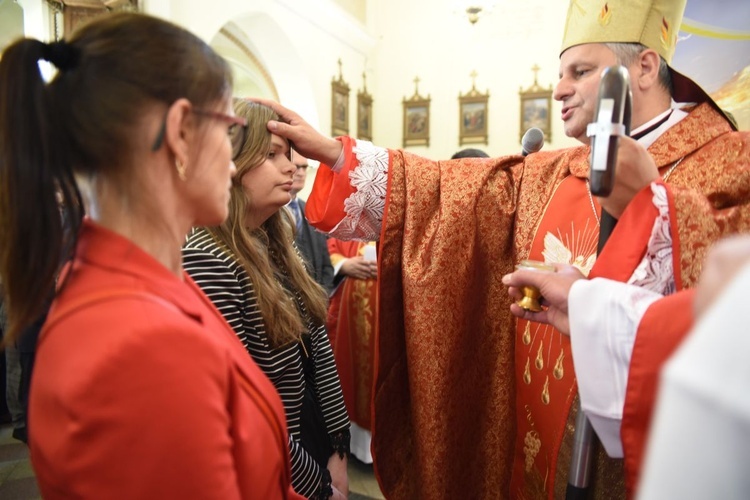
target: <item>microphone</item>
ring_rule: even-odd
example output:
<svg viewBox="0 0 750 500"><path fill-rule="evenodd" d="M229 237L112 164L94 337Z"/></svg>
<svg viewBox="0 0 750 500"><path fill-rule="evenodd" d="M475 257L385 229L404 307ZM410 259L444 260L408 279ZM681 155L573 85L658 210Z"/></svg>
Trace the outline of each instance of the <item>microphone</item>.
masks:
<svg viewBox="0 0 750 500"><path fill-rule="evenodd" d="M544 146L544 134L541 129L534 127L526 131L522 138L522 156L527 156L528 154L538 152Z"/></svg>
<svg viewBox="0 0 750 500"><path fill-rule="evenodd" d="M593 196L606 197L612 192L619 140L620 136L629 134L632 98L628 72L624 66L609 66L603 71L599 86L598 102L595 116L596 121L587 126L587 136L591 138L590 179L590 189Z"/></svg>

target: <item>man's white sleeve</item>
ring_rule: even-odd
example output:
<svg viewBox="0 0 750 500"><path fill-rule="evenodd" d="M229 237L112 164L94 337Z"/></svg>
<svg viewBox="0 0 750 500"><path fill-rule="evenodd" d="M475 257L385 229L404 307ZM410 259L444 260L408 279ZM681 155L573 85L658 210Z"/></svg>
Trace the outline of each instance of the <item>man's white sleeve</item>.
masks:
<svg viewBox="0 0 750 500"><path fill-rule="evenodd" d="M572 286L569 297L569 316L573 359L582 407L609 456L620 459L623 455L620 433L630 362L637 328L648 307L662 295L636 286L600 278L589 280L579 280Z"/></svg>

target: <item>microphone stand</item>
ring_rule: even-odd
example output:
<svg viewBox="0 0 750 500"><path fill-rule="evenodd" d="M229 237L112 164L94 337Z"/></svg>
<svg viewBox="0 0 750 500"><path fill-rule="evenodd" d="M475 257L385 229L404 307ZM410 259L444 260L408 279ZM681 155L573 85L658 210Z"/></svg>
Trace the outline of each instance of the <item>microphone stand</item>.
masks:
<svg viewBox="0 0 750 500"><path fill-rule="evenodd" d="M579 400L576 418L573 448L565 500L587 500L594 458L594 445L595 437L592 425L584 413ZM603 209L600 218L600 230L597 248L597 255L602 251L617 222L615 218Z"/></svg>
<svg viewBox="0 0 750 500"><path fill-rule="evenodd" d="M607 196L612 191L617 154L618 136L614 126L621 126L620 133L629 134L632 109L632 100L627 70L623 66L605 68L599 88L599 98L596 115L600 126L597 130L596 124L590 124L589 128L597 137L592 145L592 158L590 164L591 189L592 195ZM579 397L570 468L565 500L586 500L588 496L594 458L594 442L596 438L591 424L581 406ZM597 248L597 256L601 253L617 222L611 214L602 209L600 220L600 230ZM602 114L602 109L605 101L610 101L609 114ZM604 155L596 155L594 148L605 146Z"/></svg>

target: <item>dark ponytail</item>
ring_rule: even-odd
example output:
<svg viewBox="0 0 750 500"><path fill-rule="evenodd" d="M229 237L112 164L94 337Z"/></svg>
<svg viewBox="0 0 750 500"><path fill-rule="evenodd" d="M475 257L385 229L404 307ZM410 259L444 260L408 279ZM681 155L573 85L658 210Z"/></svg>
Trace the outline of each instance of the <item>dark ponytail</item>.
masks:
<svg viewBox="0 0 750 500"><path fill-rule="evenodd" d="M71 167L65 153L65 131L60 129L58 116L51 107L47 89L38 65L38 60L47 58L49 50L47 44L31 39L22 39L9 46L4 52L0 64L0 267L8 313L10 339L43 312L44 305L55 286L55 278L66 247L70 250L71 242L65 242L61 216L57 196L61 196L63 205L68 211L69 234L76 234L82 218L80 195L75 184Z"/></svg>
<svg viewBox="0 0 750 500"><path fill-rule="evenodd" d="M141 14L119 13L100 17L77 30L69 40L47 44L31 39L21 39L6 49L0 62L0 275L4 287L11 335L17 334L41 313L55 285L55 279L62 261L68 259L73 251L83 216L83 204L74 176L90 179L100 175L126 178L137 159L134 152L143 149L136 142L142 136L134 131L141 127L144 112L157 106L167 106L184 97L197 107L210 107L231 96L231 73L227 63L204 42L186 30L166 21ZM40 58L52 62L59 71L48 85L43 79L38 66ZM61 197L66 223L62 221L56 196Z"/></svg>

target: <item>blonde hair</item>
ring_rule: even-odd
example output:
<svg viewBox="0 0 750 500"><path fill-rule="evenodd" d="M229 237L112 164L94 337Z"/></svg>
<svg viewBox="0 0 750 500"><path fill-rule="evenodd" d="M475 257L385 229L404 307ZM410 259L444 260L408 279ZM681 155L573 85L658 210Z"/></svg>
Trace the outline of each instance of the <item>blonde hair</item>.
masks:
<svg viewBox="0 0 750 500"><path fill-rule="evenodd" d="M236 159L237 173L233 179L228 217L221 226L207 228L214 239L233 254L248 274L256 295L259 309L265 324L265 330L273 347L279 347L298 340L307 329L308 320L312 320L318 324L324 324L327 312L327 297L323 288L314 281L307 271L301 258L293 246L295 226L288 211L282 208L271 216L257 229L251 231L243 223L251 201L242 187L242 176L262 164L271 146L271 136L266 127L269 120L279 120L278 115L268 107L242 99L235 98L233 102L235 115L247 118L248 123L244 142ZM295 294L299 294L304 310L299 310Z"/></svg>

